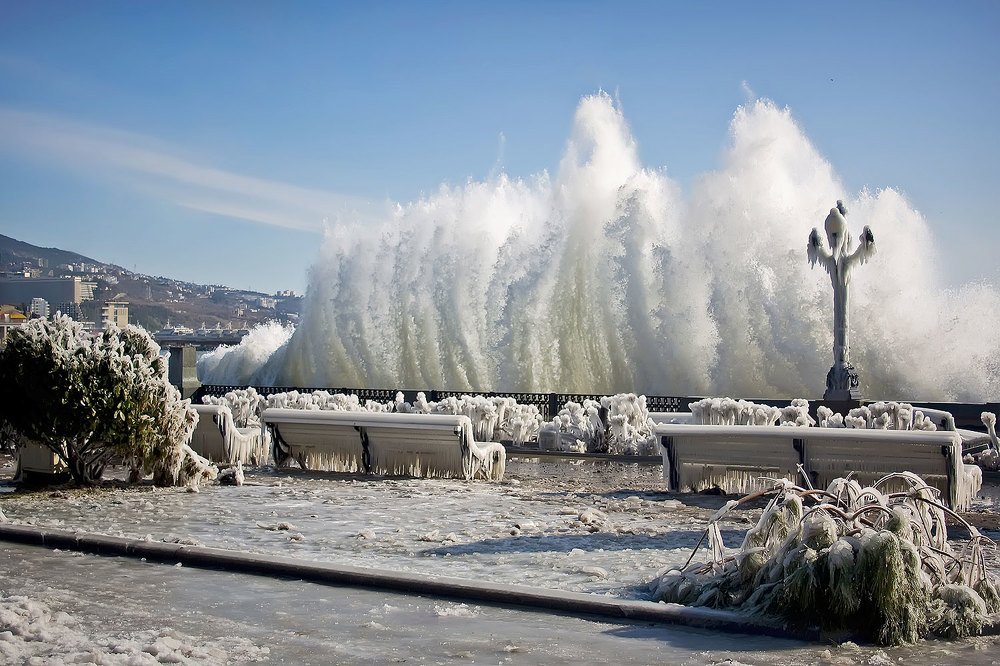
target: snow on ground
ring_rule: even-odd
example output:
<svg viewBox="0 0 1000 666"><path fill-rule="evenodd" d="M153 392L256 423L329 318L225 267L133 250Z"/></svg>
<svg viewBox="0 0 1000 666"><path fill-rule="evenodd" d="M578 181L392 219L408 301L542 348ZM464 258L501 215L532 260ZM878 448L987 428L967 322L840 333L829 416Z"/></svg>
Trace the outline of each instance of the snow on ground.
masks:
<svg viewBox="0 0 1000 666"><path fill-rule="evenodd" d="M142 595L130 601L129 596L137 582L136 572L122 576L122 562L117 560L5 543L0 550L0 569L5 573L0 597L0 664L71 664L138 665L166 663L189 664L215 664L255 662L269 659L269 647L256 645L243 635L217 632L210 637L191 635L197 627L188 627L183 631L175 628L177 619L168 616L180 614L176 607L163 607L164 594ZM147 570L142 577L146 585L157 576L151 565L144 565ZM122 579L110 584L116 574Z"/></svg>
<svg viewBox="0 0 1000 666"><path fill-rule="evenodd" d="M95 663L102 664L141 664L170 663L215 665L256 662L304 665L414 663L421 664L488 663L503 664L675 664L687 666L746 666L937 664L990 664L998 643L994 637L950 643L938 641L886 650L849 643L818 645L759 636L735 635L668 625L620 623L431 598L149 563L129 558L104 557L6 543L0 549L0 571L4 572L0 608L4 620L28 599L59 617L58 626L20 618L12 628L0 623L0 640L10 643L0 663L23 664Z"/></svg>
<svg viewBox="0 0 1000 666"><path fill-rule="evenodd" d="M510 461L504 483L369 477L360 475L265 470L249 471L243 487L209 487L196 494L179 489L109 489L0 493L0 507L10 521L121 536L197 544L322 561L639 598L645 598L647 584L662 567L683 565L712 515L727 497L666 494L659 467L632 464ZM534 663L618 661L650 662L649 645L658 645L666 662L695 664L726 663L880 663L990 663L986 656L1000 644L995 637L882 651L849 646L809 646L763 638L734 637L705 632L695 641L685 629L610 625L552 615L415 598L242 576L0 544L0 662L36 663L214 663L265 660L307 663L313 650L330 650L335 662L480 659ZM737 546L760 506L733 512L722 526L727 543ZM596 653L568 637L595 630L605 641ZM401 613L379 610L384 602L343 607L347 599L385 599ZM448 639L453 631L480 638L464 647ZM276 644L299 655L288 660L274 652ZM347 613L342 628L328 624L338 613ZM377 647L390 634L396 653ZM979 511L992 511L994 498L978 502ZM752 656L728 652L742 648L762 651ZM407 649L411 644L424 655L418 660Z"/></svg>
<svg viewBox="0 0 1000 666"><path fill-rule="evenodd" d="M665 494L659 467L617 464L530 463L513 460L504 483L398 478L369 478L359 475L289 471L247 474L247 485L240 487L209 487L194 495L179 489L43 492L3 497L0 506L10 521L136 538L171 541L425 574L444 575L639 598L645 598L645 586L661 568L683 564L719 503L719 497ZM735 542L751 521L738 511L727 525Z"/></svg>

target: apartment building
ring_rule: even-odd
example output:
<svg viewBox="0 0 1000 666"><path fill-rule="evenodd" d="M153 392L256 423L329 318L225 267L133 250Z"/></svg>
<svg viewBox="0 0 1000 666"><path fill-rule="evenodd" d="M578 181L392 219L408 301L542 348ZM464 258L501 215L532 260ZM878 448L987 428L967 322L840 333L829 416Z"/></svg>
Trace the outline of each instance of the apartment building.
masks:
<svg viewBox="0 0 1000 666"><path fill-rule="evenodd" d="M119 328L125 327L129 323L128 302L120 301L107 301L102 308L102 316L101 327L106 328L112 324Z"/></svg>

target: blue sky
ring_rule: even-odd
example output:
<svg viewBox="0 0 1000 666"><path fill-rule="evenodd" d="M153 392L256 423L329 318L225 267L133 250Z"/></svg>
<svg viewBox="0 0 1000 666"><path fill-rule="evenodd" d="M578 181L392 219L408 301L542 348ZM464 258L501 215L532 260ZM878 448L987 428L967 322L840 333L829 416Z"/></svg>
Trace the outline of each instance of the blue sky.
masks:
<svg viewBox="0 0 1000 666"><path fill-rule="evenodd" d="M400 2L396 3L274 2L0 2L0 232L38 245L58 246L151 274L260 290L305 289L307 268L316 256L323 219L377 219L385 200L407 202L447 184L486 178L500 166L511 176L524 177L558 166L579 98L603 88L618 96L646 166L664 169L684 185L718 164L733 113L751 91L788 108L852 193L863 187L897 187L924 214L939 240L951 283L1000 277L994 260L1000 229L994 201L1000 173L1000 79L1000 3L992 2L541 2Z"/></svg>

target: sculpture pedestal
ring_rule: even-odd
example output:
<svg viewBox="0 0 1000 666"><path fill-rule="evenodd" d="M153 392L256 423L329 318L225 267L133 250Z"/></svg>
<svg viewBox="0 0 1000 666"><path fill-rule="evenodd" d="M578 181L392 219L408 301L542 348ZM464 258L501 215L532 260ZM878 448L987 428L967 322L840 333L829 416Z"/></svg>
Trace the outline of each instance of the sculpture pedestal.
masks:
<svg viewBox="0 0 1000 666"><path fill-rule="evenodd" d="M848 363L834 366L828 371L824 401L860 401L862 398L859 387L859 376L853 365Z"/></svg>

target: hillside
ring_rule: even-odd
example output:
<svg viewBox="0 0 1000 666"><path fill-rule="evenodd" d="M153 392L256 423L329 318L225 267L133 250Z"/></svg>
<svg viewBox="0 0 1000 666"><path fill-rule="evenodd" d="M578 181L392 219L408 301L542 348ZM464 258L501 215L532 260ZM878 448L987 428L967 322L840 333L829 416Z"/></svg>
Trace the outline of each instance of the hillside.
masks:
<svg viewBox="0 0 1000 666"><path fill-rule="evenodd" d="M37 246L0 234L0 267L27 262L37 264L37 259L43 259L46 266L56 266L62 264L77 264L81 263L96 264L101 263L77 253L56 248L47 248Z"/></svg>
<svg viewBox="0 0 1000 666"><path fill-rule="evenodd" d="M291 294L271 295L258 292L233 289L219 285L205 285L132 272L118 266L97 261L78 253L56 248L43 248L0 234L0 271L7 273L28 274L32 277L53 277L76 276L95 284L94 299L81 304L84 319L100 322L102 305L109 300L128 301L130 323L138 324L151 331L156 331L169 324L197 328L203 325L244 328L272 319L295 323L300 309L301 297Z"/></svg>

